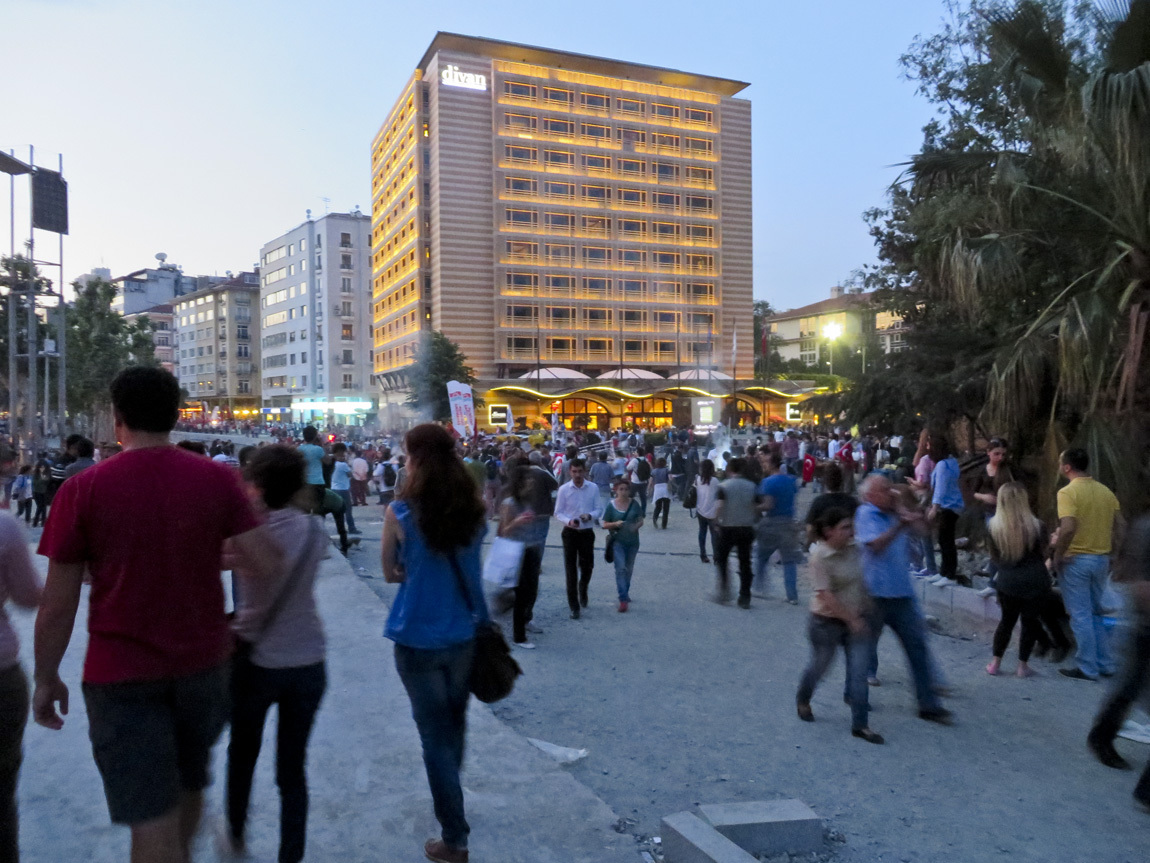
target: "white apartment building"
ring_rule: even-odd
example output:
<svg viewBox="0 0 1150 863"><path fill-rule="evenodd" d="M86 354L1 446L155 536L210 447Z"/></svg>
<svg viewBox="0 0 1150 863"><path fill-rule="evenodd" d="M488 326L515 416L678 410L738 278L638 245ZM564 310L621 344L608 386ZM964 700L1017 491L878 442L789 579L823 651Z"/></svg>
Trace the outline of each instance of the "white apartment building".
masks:
<svg viewBox="0 0 1150 863"><path fill-rule="evenodd" d="M260 316L262 409L266 420L362 424L374 418L378 406L372 380L370 218L356 209L350 213L334 213L308 220L261 247Z"/></svg>

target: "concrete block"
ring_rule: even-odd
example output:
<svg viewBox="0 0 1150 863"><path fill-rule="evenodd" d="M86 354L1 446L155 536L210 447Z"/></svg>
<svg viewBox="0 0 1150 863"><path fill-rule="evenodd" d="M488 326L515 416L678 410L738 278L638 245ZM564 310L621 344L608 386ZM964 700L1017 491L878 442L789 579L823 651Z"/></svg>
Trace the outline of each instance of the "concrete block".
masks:
<svg viewBox="0 0 1150 863"><path fill-rule="evenodd" d="M809 806L797 799L779 800L700 805L699 809L705 819L721 834L752 855L768 855L786 852L799 853L823 850L823 822Z"/></svg>
<svg viewBox="0 0 1150 863"><path fill-rule="evenodd" d="M755 858L691 812L682 812L662 818L662 846L665 863L756 863Z"/></svg>

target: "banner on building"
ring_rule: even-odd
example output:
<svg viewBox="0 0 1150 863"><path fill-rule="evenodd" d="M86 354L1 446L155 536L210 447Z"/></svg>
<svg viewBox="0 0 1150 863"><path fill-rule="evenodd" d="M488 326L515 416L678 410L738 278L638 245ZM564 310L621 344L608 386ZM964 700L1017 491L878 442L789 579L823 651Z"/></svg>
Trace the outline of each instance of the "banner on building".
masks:
<svg viewBox="0 0 1150 863"><path fill-rule="evenodd" d="M472 389L469 385L454 381L448 381L447 387L453 425L456 430L465 438L471 438L476 432L476 427Z"/></svg>

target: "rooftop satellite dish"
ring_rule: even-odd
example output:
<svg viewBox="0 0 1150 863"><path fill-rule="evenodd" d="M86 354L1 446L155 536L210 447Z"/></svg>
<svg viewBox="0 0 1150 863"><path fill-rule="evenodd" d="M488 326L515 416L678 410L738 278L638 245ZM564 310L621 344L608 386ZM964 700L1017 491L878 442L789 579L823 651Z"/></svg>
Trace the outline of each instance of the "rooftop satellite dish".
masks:
<svg viewBox="0 0 1150 863"><path fill-rule="evenodd" d="M155 259L161 263L161 264L165 262L168 257L166 253L160 252L155 255Z"/></svg>

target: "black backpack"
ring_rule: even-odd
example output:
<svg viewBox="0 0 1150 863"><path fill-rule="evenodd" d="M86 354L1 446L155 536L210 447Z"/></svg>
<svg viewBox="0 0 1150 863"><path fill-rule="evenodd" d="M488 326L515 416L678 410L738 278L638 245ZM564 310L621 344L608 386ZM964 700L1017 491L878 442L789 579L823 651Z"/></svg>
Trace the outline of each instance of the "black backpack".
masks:
<svg viewBox="0 0 1150 863"><path fill-rule="evenodd" d="M636 471L636 475L640 481L645 482L649 480L651 475L651 470L650 463L644 458L640 458Z"/></svg>
<svg viewBox="0 0 1150 863"><path fill-rule="evenodd" d="M494 481L498 479L499 466L497 461L493 457L485 462L486 476L489 481Z"/></svg>
<svg viewBox="0 0 1150 863"><path fill-rule="evenodd" d="M394 487L397 479L397 475L393 466L389 463L385 463L383 467L382 476L384 486Z"/></svg>

